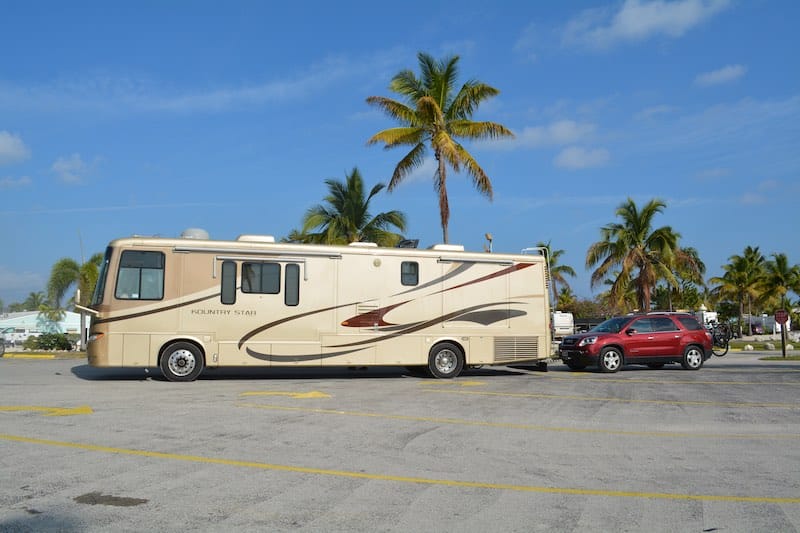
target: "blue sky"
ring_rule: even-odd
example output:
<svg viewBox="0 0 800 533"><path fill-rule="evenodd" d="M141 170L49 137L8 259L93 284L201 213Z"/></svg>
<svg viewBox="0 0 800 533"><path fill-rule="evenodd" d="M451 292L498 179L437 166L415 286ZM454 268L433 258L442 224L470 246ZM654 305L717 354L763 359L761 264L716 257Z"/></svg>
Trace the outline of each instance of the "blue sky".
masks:
<svg viewBox="0 0 800 533"><path fill-rule="evenodd" d="M417 69L416 53L460 56L460 82L474 77L502 91L479 108L474 119L499 121L516 133L515 140L467 145L493 181L493 203L473 190L468 177L449 174L450 241L481 251L486 231L494 235L494 251L513 252L549 239L579 275L570 283L578 295L592 297L585 261L587 247L600 238L599 227L615 220L614 211L629 196L640 205L658 196L668 204L654 224L671 226L682 235L681 244L697 248L712 277L730 257L752 244L765 253L785 252L792 264L800 262L797 227L800 180L800 3L792 1L676 0L533 2L408 2L384 8L368 2L55 2L2 0L0 77L0 299L8 304L44 288L52 264L61 257L81 258L103 250L109 240L133 234L175 236L188 227L204 227L213 238L230 239L247 232L285 236L326 193L324 179L341 179L356 165L368 184L387 182L403 151L365 145L370 135L395 124L364 101L370 95L390 96L388 82L401 68ZM432 185L433 165L430 159L399 188L374 199L373 213L397 208L408 214L408 235L427 246L442 240L437 201Z"/></svg>

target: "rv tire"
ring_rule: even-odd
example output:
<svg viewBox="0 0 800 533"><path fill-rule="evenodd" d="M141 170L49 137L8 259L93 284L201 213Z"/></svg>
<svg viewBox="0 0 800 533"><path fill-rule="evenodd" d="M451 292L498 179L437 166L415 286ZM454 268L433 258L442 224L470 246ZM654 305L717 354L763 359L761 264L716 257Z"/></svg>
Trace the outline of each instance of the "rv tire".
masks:
<svg viewBox="0 0 800 533"><path fill-rule="evenodd" d="M430 351L429 358L428 369L432 376L437 378L444 379L454 378L460 374L463 369L465 361L463 351L456 344L448 342L443 342L434 346Z"/></svg>
<svg viewBox="0 0 800 533"><path fill-rule="evenodd" d="M192 381L196 379L204 369L204 358L200 349L192 343L182 341L170 344L163 350L160 362L160 367L165 378L170 381L183 382Z"/></svg>

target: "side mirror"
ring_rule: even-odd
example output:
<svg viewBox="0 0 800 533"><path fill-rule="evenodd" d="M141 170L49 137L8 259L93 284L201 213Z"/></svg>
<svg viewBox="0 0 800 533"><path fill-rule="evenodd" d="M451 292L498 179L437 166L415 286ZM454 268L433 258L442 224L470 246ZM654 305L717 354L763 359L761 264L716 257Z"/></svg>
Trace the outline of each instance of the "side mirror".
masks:
<svg viewBox="0 0 800 533"><path fill-rule="evenodd" d="M635 328L628 328L625 333L630 336L631 335L636 334L637 332Z"/></svg>

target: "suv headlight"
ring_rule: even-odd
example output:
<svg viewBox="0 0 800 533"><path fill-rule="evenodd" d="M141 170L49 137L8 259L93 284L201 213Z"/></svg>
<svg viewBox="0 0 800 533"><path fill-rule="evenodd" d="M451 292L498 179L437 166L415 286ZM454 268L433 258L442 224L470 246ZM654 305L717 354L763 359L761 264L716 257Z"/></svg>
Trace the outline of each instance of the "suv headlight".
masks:
<svg viewBox="0 0 800 533"><path fill-rule="evenodd" d="M589 336L591 337L586 337L581 340L578 344L578 346L584 346L594 344L597 342L598 338L597 336Z"/></svg>

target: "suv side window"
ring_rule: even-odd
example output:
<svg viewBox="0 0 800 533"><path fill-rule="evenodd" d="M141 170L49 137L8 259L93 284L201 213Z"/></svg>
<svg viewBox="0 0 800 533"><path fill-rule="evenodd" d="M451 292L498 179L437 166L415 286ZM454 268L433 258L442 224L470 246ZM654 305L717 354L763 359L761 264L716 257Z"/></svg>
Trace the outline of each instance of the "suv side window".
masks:
<svg viewBox="0 0 800 533"><path fill-rule="evenodd" d="M702 330L703 326L693 317L689 316L681 316L677 318L681 324L688 330L693 331Z"/></svg>
<svg viewBox="0 0 800 533"><path fill-rule="evenodd" d="M648 333L653 331L651 324L651 319L647 318L642 318L635 321L626 329L630 329L632 328L636 330L636 333Z"/></svg>
<svg viewBox="0 0 800 533"><path fill-rule="evenodd" d="M663 316L661 317L651 317L651 323L654 331L659 332L664 332L677 331L678 329L672 320L669 317Z"/></svg>

